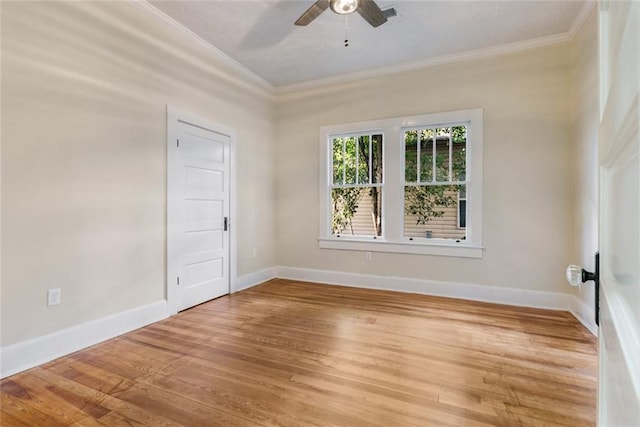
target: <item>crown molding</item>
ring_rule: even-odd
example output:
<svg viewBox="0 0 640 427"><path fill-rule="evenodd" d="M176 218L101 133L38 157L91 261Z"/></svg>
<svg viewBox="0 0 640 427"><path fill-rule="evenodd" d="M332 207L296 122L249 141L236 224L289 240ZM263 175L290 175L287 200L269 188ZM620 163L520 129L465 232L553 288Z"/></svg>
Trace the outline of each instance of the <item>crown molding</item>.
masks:
<svg viewBox="0 0 640 427"><path fill-rule="evenodd" d="M363 71L357 72L281 86L274 88L277 94L282 95L304 90L311 89L358 80L409 71L441 65L491 57L562 43L570 42L572 38L567 32L560 34L506 44L459 53L431 58L423 60L405 63Z"/></svg>
<svg viewBox="0 0 640 427"><path fill-rule="evenodd" d="M244 78L266 92L270 95L274 95L276 88L260 76L241 64L236 60L196 34L180 23L151 4L146 0L136 0L131 2L138 7L179 32L210 52L214 57Z"/></svg>
<svg viewBox="0 0 640 427"><path fill-rule="evenodd" d="M247 80L257 86L271 96L285 95L301 91L360 80L436 66L503 55L531 49L569 42L573 40L586 21L596 5L596 1L587 1L580 11L568 31L553 35L464 52L409 62L373 69L280 86L273 85L240 63L202 38L174 19L155 7L146 0L134 0L134 4L186 36L211 53L225 65L236 71Z"/></svg>
<svg viewBox="0 0 640 427"><path fill-rule="evenodd" d="M593 1L587 1L582 8L575 19L567 33L571 39L574 39L579 31L583 27L591 13L596 8L597 2Z"/></svg>
<svg viewBox="0 0 640 427"><path fill-rule="evenodd" d="M326 86L350 82L363 79L383 76L405 71L417 70L434 66L502 55L555 44L571 42L586 22L596 5L597 1L587 1L577 15L568 31L559 34L486 48L411 62L359 72L352 73L276 87L275 91L279 96L309 89L315 89Z"/></svg>

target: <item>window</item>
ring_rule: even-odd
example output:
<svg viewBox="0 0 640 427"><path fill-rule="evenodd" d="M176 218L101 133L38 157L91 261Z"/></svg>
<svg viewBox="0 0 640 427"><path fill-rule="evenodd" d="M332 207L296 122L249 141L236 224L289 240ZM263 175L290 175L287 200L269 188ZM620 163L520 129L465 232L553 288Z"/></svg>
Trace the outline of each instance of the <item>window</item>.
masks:
<svg viewBox="0 0 640 427"><path fill-rule="evenodd" d="M332 168L331 199L331 234L338 237L345 235L378 237L382 235L382 188L383 184L382 153L383 145L382 134L369 134L332 136L330 145L331 149Z"/></svg>
<svg viewBox="0 0 640 427"><path fill-rule="evenodd" d="M459 218L460 206L458 194L466 191L466 155L467 125L463 123L444 127L427 127L404 130L404 170L405 174L404 189L404 237L413 240L422 238L435 239L452 239L458 242L466 239L466 229L460 227Z"/></svg>
<svg viewBox="0 0 640 427"><path fill-rule="evenodd" d="M321 248L471 257L482 258L482 110L476 109L322 127L320 131L320 230L319 243Z"/></svg>

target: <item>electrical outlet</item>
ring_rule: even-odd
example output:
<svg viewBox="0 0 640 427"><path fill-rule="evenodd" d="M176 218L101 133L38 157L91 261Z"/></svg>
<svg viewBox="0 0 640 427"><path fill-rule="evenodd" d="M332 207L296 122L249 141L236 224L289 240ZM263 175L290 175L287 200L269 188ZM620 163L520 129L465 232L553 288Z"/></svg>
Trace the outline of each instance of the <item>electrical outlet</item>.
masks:
<svg viewBox="0 0 640 427"><path fill-rule="evenodd" d="M372 253L370 252L365 252L365 253L364 257L365 261L371 261L372 259Z"/></svg>
<svg viewBox="0 0 640 427"><path fill-rule="evenodd" d="M49 289L47 293L47 306L51 306L58 305L61 303L61 290L60 288L56 288L54 289Z"/></svg>

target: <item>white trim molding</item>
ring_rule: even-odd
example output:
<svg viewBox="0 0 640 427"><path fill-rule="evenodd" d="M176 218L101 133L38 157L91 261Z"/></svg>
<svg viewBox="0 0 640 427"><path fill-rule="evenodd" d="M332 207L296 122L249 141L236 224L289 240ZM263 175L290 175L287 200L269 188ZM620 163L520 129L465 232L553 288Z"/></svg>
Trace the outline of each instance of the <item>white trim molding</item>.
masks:
<svg viewBox="0 0 640 427"><path fill-rule="evenodd" d="M428 280L420 279L371 275L279 266L277 270L277 278L288 279L335 285L421 294L519 306L547 309L568 311L572 296L564 293L528 290L476 284Z"/></svg>
<svg viewBox="0 0 640 427"><path fill-rule="evenodd" d="M581 299L573 295L570 301L569 312L581 323L595 336L598 336L598 327L595 323L595 310L582 301Z"/></svg>
<svg viewBox="0 0 640 427"><path fill-rule="evenodd" d="M276 87L275 92L279 95L285 95L307 90L317 89L328 86L394 74L402 72L417 70L431 67L499 56L557 44L570 42L573 37L567 32L553 35L495 46L464 52L435 57L378 68L307 81Z"/></svg>
<svg viewBox="0 0 640 427"><path fill-rule="evenodd" d="M252 287L260 284L272 279L276 278L276 267L270 267L251 273L241 276L237 277L234 288L232 286L232 293L234 293L251 288Z"/></svg>
<svg viewBox="0 0 640 427"><path fill-rule="evenodd" d="M412 61L379 68L334 76L280 86L275 86L234 59L171 17L154 6L147 0L139 0L131 3L168 25L211 52L221 62L272 97L312 89L364 79L447 64L456 63L470 60L488 58L572 41L596 5L596 1L587 1L566 32L469 51Z"/></svg>
<svg viewBox="0 0 640 427"><path fill-rule="evenodd" d="M484 247L463 244L449 243L436 243L422 244L415 242L403 242L399 243L386 241L382 239L371 240L342 238L338 239L332 238L318 238L319 246L322 249L331 249L361 251L414 254L457 257L474 258L483 258Z"/></svg>
<svg viewBox="0 0 640 427"><path fill-rule="evenodd" d="M278 278L285 279L300 280L308 282L323 283L330 285L350 286L358 288L377 289L386 291L407 292L418 294L455 298L525 307L540 308L555 310L568 310L571 295L557 292L534 291L526 289L519 289L482 285L470 283L464 283L382 276L302 268L286 267L277 267Z"/></svg>
<svg viewBox="0 0 640 427"><path fill-rule="evenodd" d="M274 87L264 79L201 37L159 9L154 6L147 0L138 0L131 3L168 26L181 33L189 39L209 51L215 58L248 81L254 84L267 94L273 97L274 91Z"/></svg>
<svg viewBox="0 0 640 427"><path fill-rule="evenodd" d="M563 293L510 288L469 283L464 283L372 275L280 266L275 270L278 278L304 281L324 284L412 293L501 304L534 308L568 311L588 330L596 337L598 329L594 320L594 311L575 296Z"/></svg>
<svg viewBox="0 0 640 427"><path fill-rule="evenodd" d="M586 1L579 13L576 17L569 30L567 33L570 39L574 39L579 31L584 25L590 15L596 7L598 1Z"/></svg>
<svg viewBox="0 0 640 427"><path fill-rule="evenodd" d="M517 289L466 283L461 283L371 275L279 266L264 269L238 277L232 292L239 292L275 278L298 280L326 284L421 294L528 307L567 311L574 315L590 332L597 336L597 328L593 320L593 310L576 297L568 294ZM148 325L169 317L167 301L162 300L153 303L111 315L36 338L0 348L0 378L4 378Z"/></svg>
<svg viewBox="0 0 640 427"><path fill-rule="evenodd" d="M145 305L71 327L42 336L0 348L0 378L4 378L32 368L124 334L164 319L170 316L166 299ZM232 290L234 293L263 283L276 277L276 270L274 266L238 277Z"/></svg>
<svg viewBox="0 0 640 427"><path fill-rule="evenodd" d="M150 324L159 321L168 317L166 300L162 300L101 318L39 337L4 347L0 349L0 378L4 378L72 353Z"/></svg>

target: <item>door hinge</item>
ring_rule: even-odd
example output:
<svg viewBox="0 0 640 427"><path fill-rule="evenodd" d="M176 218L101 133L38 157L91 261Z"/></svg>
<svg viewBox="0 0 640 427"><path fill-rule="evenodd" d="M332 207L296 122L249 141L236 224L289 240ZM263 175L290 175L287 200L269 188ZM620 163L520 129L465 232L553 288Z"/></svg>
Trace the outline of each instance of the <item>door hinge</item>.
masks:
<svg viewBox="0 0 640 427"><path fill-rule="evenodd" d="M179 148L179 139L176 140L177 148Z"/></svg>
<svg viewBox="0 0 640 427"><path fill-rule="evenodd" d="M223 228L224 231L227 231L229 226L229 224L228 217L224 217Z"/></svg>
<svg viewBox="0 0 640 427"><path fill-rule="evenodd" d="M180 279L178 275L177 280L177 285L180 285Z"/></svg>

